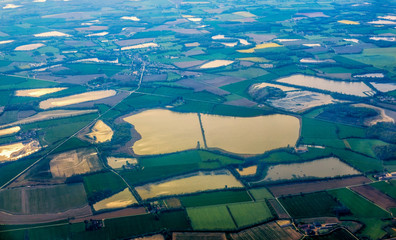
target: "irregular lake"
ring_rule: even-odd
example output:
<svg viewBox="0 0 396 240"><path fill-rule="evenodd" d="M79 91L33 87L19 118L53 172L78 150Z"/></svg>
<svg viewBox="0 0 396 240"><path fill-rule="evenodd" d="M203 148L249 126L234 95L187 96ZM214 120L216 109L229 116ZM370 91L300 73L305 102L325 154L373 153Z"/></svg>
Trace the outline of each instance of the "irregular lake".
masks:
<svg viewBox="0 0 396 240"><path fill-rule="evenodd" d="M307 76L299 74L294 75L276 80L280 82L298 86L308 87L323 90L345 94L359 96L364 97L368 96L363 92L368 92L373 91L367 85L362 82L353 82L339 81L329 80L321 78L311 76Z"/></svg>
<svg viewBox="0 0 396 240"><path fill-rule="evenodd" d="M318 160L307 162L291 164L281 164L270 166L265 177L262 181L267 181L288 180L302 178L307 178L311 177L322 178L349 175L359 174L360 172L341 161L337 158L333 157L319 159Z"/></svg>

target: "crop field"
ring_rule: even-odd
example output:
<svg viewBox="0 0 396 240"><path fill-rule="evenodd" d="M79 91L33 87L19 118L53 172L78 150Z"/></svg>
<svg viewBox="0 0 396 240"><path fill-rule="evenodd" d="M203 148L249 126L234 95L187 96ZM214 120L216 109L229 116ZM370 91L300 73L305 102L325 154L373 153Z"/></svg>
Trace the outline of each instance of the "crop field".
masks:
<svg viewBox="0 0 396 240"><path fill-rule="evenodd" d="M103 210L110 209L124 208L133 204L137 204L137 201L128 188L127 188L122 191L98 202L92 205L95 211L99 211Z"/></svg>
<svg viewBox="0 0 396 240"><path fill-rule="evenodd" d="M63 212L75 208L80 208L88 204L84 188L82 184L74 184L72 185L61 185L26 188L17 188L9 190L4 190L0 192L0 198L5 199L2 202L1 210L12 213L19 214L40 214L58 212Z"/></svg>
<svg viewBox="0 0 396 240"><path fill-rule="evenodd" d="M98 201L103 199L113 194L121 191L126 188L126 186L122 179L116 175L112 172L104 172L86 176L83 177L84 181L84 186L87 193L87 196L90 202L90 203Z"/></svg>
<svg viewBox="0 0 396 240"><path fill-rule="evenodd" d="M251 203L240 203L228 204L227 206L232 216L235 221L237 228L241 228L245 227L259 223L268 221L274 218L269 208L265 202L255 202Z"/></svg>
<svg viewBox="0 0 396 240"><path fill-rule="evenodd" d="M281 227L275 222L271 222L255 227L251 228L235 233L229 234L230 239L235 240L254 240L258 239L267 240L279 239L286 240L299 240L302 236L301 234L290 227Z"/></svg>
<svg viewBox="0 0 396 240"><path fill-rule="evenodd" d="M232 230L236 228L236 226L228 210L226 205L217 205L215 206L208 206L191 208L187 208L187 213L191 221L192 226L194 230Z"/></svg>
<svg viewBox="0 0 396 240"><path fill-rule="evenodd" d="M320 191L345 187L360 184L366 183L370 183L372 181L366 177L360 176L355 177L351 177L340 179L322 180L304 183L294 183L277 185L269 187L269 189L275 197L300 194L301 193L308 193Z"/></svg>
<svg viewBox="0 0 396 240"><path fill-rule="evenodd" d="M352 139L347 139L348 142L351 147L352 150L357 152L361 153L370 157L376 158L376 155L374 151L374 148L378 146L384 146L388 145L388 144L380 140L366 139L360 139L350 138Z"/></svg>
<svg viewBox="0 0 396 240"><path fill-rule="evenodd" d="M6 189L1 191L0 192L0 210L9 212L13 213L17 213L22 212L22 193L21 189Z"/></svg>
<svg viewBox="0 0 396 240"><path fill-rule="evenodd" d="M348 208L349 208L354 217L356 217L365 224L365 228L361 234L376 239L383 237L385 233L382 229L387 223L380 220L384 218L389 218L390 214L352 191L348 189L344 188L342 189L333 190L327 191L334 197Z"/></svg>
<svg viewBox="0 0 396 240"><path fill-rule="evenodd" d="M27 78L14 76L1 76L0 81L0 90L6 89L10 90L11 89L15 89L38 88L43 88L56 86L58 84L48 81L44 81Z"/></svg>
<svg viewBox="0 0 396 240"><path fill-rule="evenodd" d="M350 55L343 56L345 57L355 61L358 61L365 64L372 65L375 67L380 68L384 68L393 73L395 73L395 71L394 70L390 68L389 62L393 62L395 61L395 57L396 48L376 49L378 48L369 48L364 50L362 54Z"/></svg>
<svg viewBox="0 0 396 240"><path fill-rule="evenodd" d="M377 182L370 184L373 187L379 190L389 196L393 198L394 199L396 199L396 181L392 180L388 182L383 181L379 182Z"/></svg>
<svg viewBox="0 0 396 240"><path fill-rule="evenodd" d="M26 192L26 201L25 206L27 213L32 214L43 213L60 212L65 211L72 208L78 208L83 206L87 204L87 199L84 188L82 184L75 184L71 185L62 185L51 187L42 187L26 189L22 190Z"/></svg>
<svg viewBox="0 0 396 240"><path fill-rule="evenodd" d="M174 232L172 235L172 239L175 240L185 240L196 239L215 240L225 240L227 239L225 233L220 233L210 232L212 233L204 232Z"/></svg>
<svg viewBox="0 0 396 240"><path fill-rule="evenodd" d="M89 63L76 63L72 64L68 64L64 66L68 68L72 71L68 74L72 73L76 75L78 74L82 74L86 75L91 74L103 73L110 77L119 72L120 72L126 68L124 67L123 67L115 65L97 64Z"/></svg>
<svg viewBox="0 0 396 240"><path fill-rule="evenodd" d="M362 196L371 201L382 208L386 210L388 210L391 208L395 208L396 206L396 200L390 197L383 193L379 190L369 185L362 185L364 186L359 186L353 187L350 189Z"/></svg>
<svg viewBox="0 0 396 240"><path fill-rule="evenodd" d="M140 164L145 167L157 167L177 165L181 165L198 164L203 166L203 167L207 164L211 162L216 162L220 164L237 164L241 162L240 160L230 157L205 151L197 150L191 150L165 155L160 155L149 157L143 157L139 159Z"/></svg>
<svg viewBox="0 0 396 240"><path fill-rule="evenodd" d="M342 149L334 149L332 153L341 159L358 170L362 172L370 172L381 171L383 168L382 163L383 162L377 159L368 157L348 150Z"/></svg>
<svg viewBox="0 0 396 240"><path fill-rule="evenodd" d="M250 189L248 190L251 194L255 201L263 200L268 199L273 199L274 197L268 190L267 188L253 188L255 189Z"/></svg>
<svg viewBox="0 0 396 240"><path fill-rule="evenodd" d="M327 191L331 194L331 195L335 197L343 204L349 208L354 215L362 217L366 217L371 218L380 217L384 218L389 217L389 213L373 204L367 200L355 193L348 189L344 188L340 189Z"/></svg>
<svg viewBox="0 0 396 240"><path fill-rule="evenodd" d="M72 235L74 239L86 239L91 240L98 239L100 240L126 238L139 235L146 233L153 233L158 232L162 229L166 228L172 231L181 231L190 230L191 228L188 223L185 211L172 211L172 212L159 213L157 220L152 214L146 214L134 216L109 219L105 219L105 225L106 227L96 231L85 231L84 223L76 223L70 224L66 222L60 222L58 227L50 224L48 225L39 225L38 227L25 230L18 230L10 232L0 232L0 239L19 239L20 236L29 236L29 239L39 240L42 239L63 239L63 237ZM34 227L35 225L24 226L27 227Z"/></svg>
<svg viewBox="0 0 396 240"><path fill-rule="evenodd" d="M0 185L2 185L6 183L19 173L21 171L27 167L35 161L37 159L31 158L33 159L27 159L20 161L13 162L5 164L0 168Z"/></svg>
<svg viewBox="0 0 396 240"><path fill-rule="evenodd" d="M245 202L252 201L250 197L245 190L235 190L233 191L223 191L208 193L201 193L196 195L188 196L181 197L180 199L184 207L193 207L213 205L232 203L241 202Z"/></svg>
<svg viewBox="0 0 396 240"><path fill-rule="evenodd" d="M279 200L293 218L303 218L323 216L335 216L333 209L340 205L333 198L332 196L325 192L319 192L313 193L279 198Z"/></svg>

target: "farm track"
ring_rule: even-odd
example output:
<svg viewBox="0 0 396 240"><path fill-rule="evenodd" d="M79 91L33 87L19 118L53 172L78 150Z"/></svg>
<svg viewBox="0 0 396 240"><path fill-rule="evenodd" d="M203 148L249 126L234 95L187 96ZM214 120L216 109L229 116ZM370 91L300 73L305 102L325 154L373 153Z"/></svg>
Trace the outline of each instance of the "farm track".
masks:
<svg viewBox="0 0 396 240"><path fill-rule="evenodd" d="M3 189L9 185L29 170L34 166L40 162L51 154L72 138L76 136L81 132L88 128L108 112L110 111L120 104L122 101L133 93L137 92L140 88L145 70L145 63L144 61L140 78L138 85L136 89L128 92L129 94L122 100L107 110L102 114L98 114L100 115L88 124L76 132L56 146L43 156L37 160L18 174L10 180L1 186L0 189Z"/></svg>

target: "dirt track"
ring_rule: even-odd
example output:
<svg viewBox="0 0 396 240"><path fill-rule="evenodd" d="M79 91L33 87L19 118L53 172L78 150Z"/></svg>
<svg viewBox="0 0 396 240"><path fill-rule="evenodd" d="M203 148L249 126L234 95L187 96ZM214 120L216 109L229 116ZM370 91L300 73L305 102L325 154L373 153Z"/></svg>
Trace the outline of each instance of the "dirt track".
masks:
<svg viewBox="0 0 396 240"><path fill-rule="evenodd" d="M73 222L71 223L83 222L84 220L88 220L92 219L96 220L107 219L123 217L130 216L145 214L146 214L146 212L145 208L141 207L137 208L128 208L116 211L108 212L92 216L90 216L79 218L74 219L69 222Z"/></svg>
<svg viewBox="0 0 396 240"><path fill-rule="evenodd" d="M87 205L81 208L72 209L64 212L47 214L39 214L21 215L17 214L13 215L5 212L0 211L0 224L16 225L27 224L31 224L44 223L56 221L63 220L73 217L83 217L92 216L91 206Z"/></svg>

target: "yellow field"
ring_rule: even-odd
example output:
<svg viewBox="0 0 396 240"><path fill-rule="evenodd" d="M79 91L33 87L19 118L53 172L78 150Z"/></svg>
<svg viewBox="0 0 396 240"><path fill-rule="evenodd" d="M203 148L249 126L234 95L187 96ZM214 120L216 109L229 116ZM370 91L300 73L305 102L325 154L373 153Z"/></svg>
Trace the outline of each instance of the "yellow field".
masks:
<svg viewBox="0 0 396 240"><path fill-rule="evenodd" d="M97 100L109 97L116 95L117 92L114 90L103 90L101 91L95 91L78 94L60 98L51 98L41 102L40 103L39 105L41 109L46 109L65 106L79 103Z"/></svg>
<svg viewBox="0 0 396 240"><path fill-rule="evenodd" d="M252 48L243 50L237 50L238 52L243 53L253 53L256 51L254 50L269 48L280 47L282 46L276 43L262 43L264 44L259 44Z"/></svg>
<svg viewBox="0 0 396 240"><path fill-rule="evenodd" d="M123 208L133 204L137 203L137 201L132 194L128 188L126 188L121 192L116 194L110 197L93 204L93 208L97 211L107 209Z"/></svg>
<svg viewBox="0 0 396 240"><path fill-rule="evenodd" d="M227 170L222 170L224 171L200 172L195 174L191 174L172 179L159 182L155 183L151 183L141 186L135 188L138 193L144 200L147 199L161 196L174 195L185 194L202 191L212 190L216 189L233 188L240 188L244 186Z"/></svg>
<svg viewBox="0 0 396 240"><path fill-rule="evenodd" d="M91 149L79 149L59 154L54 156L50 162L50 170L53 177L69 177L75 175L98 171L103 168L99 161L96 151Z"/></svg>
<svg viewBox="0 0 396 240"><path fill-rule="evenodd" d="M111 141L113 134L113 133L112 129L101 120L100 120L95 123L96 124L92 127L91 131L87 136L92 139L97 143L108 142L106 141Z"/></svg>
<svg viewBox="0 0 396 240"><path fill-rule="evenodd" d="M144 43L142 44L134 45L132 46L122 47L121 50L139 49L143 48L154 47L158 47L158 44L154 43Z"/></svg>
<svg viewBox="0 0 396 240"><path fill-rule="evenodd" d="M245 168L241 169L243 170L236 169L236 170L240 175L241 176L248 176L255 175L257 171L257 166L255 165L256 166L252 166Z"/></svg>
<svg viewBox="0 0 396 240"><path fill-rule="evenodd" d="M70 35L57 31L49 31L51 32L46 32L38 34L34 34L35 37L69 37Z"/></svg>
<svg viewBox="0 0 396 240"><path fill-rule="evenodd" d="M125 121L133 125L138 133L143 137L133 145L133 152L139 155L147 155L168 153L196 148L198 140L202 145L203 141L197 114L189 113L183 114L170 111L168 110L156 109L154 110L149 110L124 118Z"/></svg>
<svg viewBox="0 0 396 240"><path fill-rule="evenodd" d="M260 57L248 57L244 58L238 58L238 60L244 61L259 62L259 63L268 62L268 60L264 58Z"/></svg>
<svg viewBox="0 0 396 240"><path fill-rule="evenodd" d="M349 25L359 25L360 23L355 21L345 20L341 20L337 22Z"/></svg>
<svg viewBox="0 0 396 240"><path fill-rule="evenodd" d="M0 129L0 136L3 136L15 133L20 131L22 129L18 126L14 127L4 129Z"/></svg>
<svg viewBox="0 0 396 240"><path fill-rule="evenodd" d="M235 61L225 60L216 60L203 64L200 68L202 69L215 68L229 65L233 63Z"/></svg>
<svg viewBox="0 0 396 240"><path fill-rule="evenodd" d="M38 97L48 94L58 92L62 90L68 89L64 87L65 88L45 88L37 89L21 90L17 90L15 94L17 96Z"/></svg>
<svg viewBox="0 0 396 240"><path fill-rule="evenodd" d="M229 152L240 154L261 154L267 151L288 146L294 146L299 136L300 123L298 118L292 116L279 114L247 118L239 117L227 117L203 114L202 117L202 124L205 131L206 141L209 148L219 148Z"/></svg>
<svg viewBox="0 0 396 240"><path fill-rule="evenodd" d="M41 47L45 46L45 45L41 43L36 43L38 44L30 44L19 46L14 49L16 51L27 51L34 50Z"/></svg>

